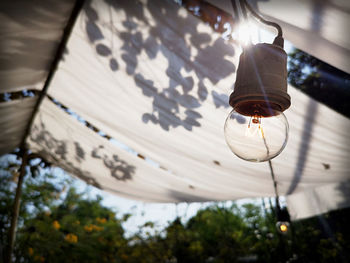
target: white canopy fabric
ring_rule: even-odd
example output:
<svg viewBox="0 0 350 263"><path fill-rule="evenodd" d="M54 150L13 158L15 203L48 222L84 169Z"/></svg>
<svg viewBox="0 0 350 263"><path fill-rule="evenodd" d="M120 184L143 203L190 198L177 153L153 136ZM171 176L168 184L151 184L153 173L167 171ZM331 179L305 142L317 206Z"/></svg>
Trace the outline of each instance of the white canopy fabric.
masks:
<svg viewBox="0 0 350 263"><path fill-rule="evenodd" d="M350 25L350 1L344 0L270 0L266 1L252 0L246 0L258 10L268 19L281 25L285 38L293 43L293 45L333 66L350 74L350 37L348 32ZM214 5L228 12L232 11L232 7L231 0L207 0ZM275 31L275 29L267 26L266 29Z"/></svg>
<svg viewBox="0 0 350 263"><path fill-rule="evenodd" d="M0 1L0 93L19 92L23 90L41 90L47 77L48 72L55 55L57 47L62 37L64 28L68 20L74 4L74 2L67 0L60 1L50 0L42 2L34 1L21 1ZM10 152L20 145L25 133L28 122L33 112L37 97L32 97L24 99L0 102L0 155Z"/></svg>
<svg viewBox="0 0 350 263"><path fill-rule="evenodd" d="M223 132L224 121L231 109L228 104L228 96L232 90L240 49L224 41L207 26L171 1L94 1L87 2L76 23L67 46L67 50L49 87L48 94L60 103L46 98L40 108L27 141L31 150L41 154L44 158L74 175L104 190L123 196L145 201L168 202L220 200L231 200L248 197L273 196L274 190L268 163L250 163L239 159L232 154L225 142ZM350 120L344 117L289 86L292 103L291 108L285 112L290 124L290 136L286 149L273 162L279 193L292 197L287 199L293 219L309 216L315 212L305 207L293 206L298 199L293 197L312 189L349 181L350 177L349 149L350 133ZM83 124L87 121L92 124L115 139L109 141ZM327 208L336 209L339 199L333 198ZM58 104L64 105L77 114L68 114ZM331 194L343 194L342 190L334 188Z"/></svg>
<svg viewBox="0 0 350 263"><path fill-rule="evenodd" d="M60 1L52 0L48 0L43 2L22 0L10 1L5 0L0 3L0 68L0 93L20 91L24 89L37 89L41 90L47 77L48 71L54 58L57 47L61 40L64 28L68 20L75 1L65 0Z"/></svg>
<svg viewBox="0 0 350 263"><path fill-rule="evenodd" d="M27 98L23 100L9 101L4 103L0 103L0 151L0 155L8 153L14 150L21 142L24 135L27 124L35 104L37 98Z"/></svg>
<svg viewBox="0 0 350 263"><path fill-rule="evenodd" d="M198 201L209 200L215 195L220 199L225 200L232 196L225 193L217 193L210 184L198 184L194 187L190 178L177 176L149 163L133 154L116 146L110 141L102 137L87 127L65 112L51 101L45 98L42 109L37 117L29 138L30 148L37 153L53 164L61 167L92 185L110 192L116 194L137 199L158 202Z"/></svg>
<svg viewBox="0 0 350 263"><path fill-rule="evenodd" d="M291 213L291 217L295 219L300 219L305 218L324 213L334 210L348 207L350 202L350 184L349 180L341 182L332 184L328 184L318 187L305 189L304 191L288 196L287 203L288 201L288 209Z"/></svg>

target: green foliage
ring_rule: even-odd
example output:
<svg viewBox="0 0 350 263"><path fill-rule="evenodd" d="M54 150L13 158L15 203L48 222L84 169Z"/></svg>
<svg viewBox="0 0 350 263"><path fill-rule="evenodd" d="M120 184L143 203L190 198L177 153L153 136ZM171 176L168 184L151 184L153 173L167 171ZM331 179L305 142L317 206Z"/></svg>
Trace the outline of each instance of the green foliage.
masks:
<svg viewBox="0 0 350 263"><path fill-rule="evenodd" d="M350 228L347 223L350 213L350 209L334 212L321 216L293 223L291 232L285 236L278 235L275 227L276 221L273 207L267 210L256 203L227 207L219 204L210 206L197 212L195 216L183 223L180 217L172 221L162 232L156 232L154 222L147 222L139 227L139 231L127 238L121 225L133 215L127 214L118 216L109 208L103 207L101 197L93 199L86 198L84 193L78 193L71 180L66 178L55 179L51 169L39 169L37 176L33 179L28 168L28 173L25 177L15 252L16 262L111 262L134 263L169 262L319 262L345 262L350 256ZM18 162L8 157L6 163L0 158L0 203L0 221L1 245L5 244L9 222L9 213L11 209L18 166Z"/></svg>
<svg viewBox="0 0 350 263"><path fill-rule="evenodd" d="M192 234L193 240L191 240L191 244L200 244L202 249L197 251L198 253L195 258L201 258L200 262L204 262L208 258L216 258L216 262L224 262L230 259L235 258L248 252L247 247L251 240L252 239L251 230L246 223L243 218L239 213L239 209L234 205L231 209L216 207L211 207L201 211L188 222L187 228Z"/></svg>
<svg viewBox="0 0 350 263"><path fill-rule="evenodd" d="M123 221L117 219L115 214L112 210L101 205L101 198L91 199L84 199L83 194L78 192L71 184L73 180L65 179L56 180L53 176L50 169L43 169L33 178L31 173L32 169L28 168L23 187L23 192L21 200L21 206L15 251L17 262L120 262L119 257L123 253L121 248L126 247L127 241L124 237L124 231L121 225ZM5 161L2 157L1 183L0 189L1 205L0 212L1 240L2 244L6 244L9 225L10 213L14 197L16 178L18 174L18 163L10 156Z"/></svg>
<svg viewBox="0 0 350 263"><path fill-rule="evenodd" d="M90 262L118 262L116 256L118 256L118 247L125 246L126 241L123 237L124 232L121 226L121 222L115 218L115 214L110 209L103 207L100 203L101 199L91 200L83 200L81 194L76 193L75 189L71 188L60 205L50 208L52 210L37 214L34 218L27 220L25 226L21 228L18 234L18 255L25 257L28 252L27 248L33 248L33 258L36 256L44 257L47 262L77 262L84 258ZM69 258L66 257L69 250Z"/></svg>
<svg viewBox="0 0 350 263"><path fill-rule="evenodd" d="M49 182L53 178L53 174L45 174L38 180L29 175L25 179L25 186L23 187L20 210L20 216L18 222L19 227L23 226L26 221L34 214L40 213L51 207L55 202L55 198L60 192L65 182L62 182L62 185L58 186ZM7 235L15 193L16 186L19 174L19 162L14 155L8 155L0 159L0 182L1 180L0 188L0 240L3 248L7 241ZM29 166L26 173L30 174L30 168ZM36 169L40 169L40 167L36 165Z"/></svg>

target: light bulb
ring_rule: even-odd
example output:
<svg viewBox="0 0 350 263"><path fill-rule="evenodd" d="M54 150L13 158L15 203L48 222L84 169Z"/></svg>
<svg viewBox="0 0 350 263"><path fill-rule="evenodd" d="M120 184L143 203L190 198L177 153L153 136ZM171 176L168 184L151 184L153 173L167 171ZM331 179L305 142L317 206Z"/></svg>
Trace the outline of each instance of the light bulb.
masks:
<svg viewBox="0 0 350 263"><path fill-rule="evenodd" d="M283 222L279 221L279 223L278 221L276 225L278 232L279 230L279 233L283 234L287 234L289 229L289 222Z"/></svg>
<svg viewBox="0 0 350 263"><path fill-rule="evenodd" d="M229 147L235 155L242 159L253 162L260 162L267 161L277 156L284 148L287 142L289 129L288 122L284 114L280 111L270 108L265 108L260 105L256 105L252 107L253 111L242 111L238 108L231 111L226 120L224 128L225 136L226 141Z"/></svg>

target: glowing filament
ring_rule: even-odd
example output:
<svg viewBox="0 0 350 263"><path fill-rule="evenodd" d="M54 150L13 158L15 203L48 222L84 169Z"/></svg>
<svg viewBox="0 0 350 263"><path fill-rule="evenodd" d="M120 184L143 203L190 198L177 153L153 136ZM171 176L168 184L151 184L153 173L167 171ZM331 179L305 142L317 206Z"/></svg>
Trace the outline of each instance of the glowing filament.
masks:
<svg viewBox="0 0 350 263"><path fill-rule="evenodd" d="M261 122L261 117L260 117L257 115L251 117L249 122L245 134L246 136L251 137L256 136L256 134L260 134L258 135L262 138L264 138L264 134L263 129Z"/></svg>

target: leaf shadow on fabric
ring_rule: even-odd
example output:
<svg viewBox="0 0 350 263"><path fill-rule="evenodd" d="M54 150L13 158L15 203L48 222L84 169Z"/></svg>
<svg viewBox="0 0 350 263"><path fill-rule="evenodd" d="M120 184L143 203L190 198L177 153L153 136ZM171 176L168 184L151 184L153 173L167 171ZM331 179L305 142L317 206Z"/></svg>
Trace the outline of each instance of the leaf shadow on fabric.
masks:
<svg viewBox="0 0 350 263"><path fill-rule="evenodd" d="M86 31L89 40L96 49L96 54L102 58L110 59L109 67L113 71L120 70L120 63L125 64L127 74L134 79L135 86L139 88L144 96L152 100L152 111L143 113L141 120L145 123L152 123L158 125L165 131L169 131L173 128L182 127L189 131L201 126L200 120L203 116L198 112L210 95L216 107L228 107L228 95L210 92L207 82L211 85L217 85L220 80L232 75L235 71L235 66L229 59L236 55L233 47L220 38L215 40L210 34L198 31L198 27L202 22L189 13L181 14L181 7L172 2L158 1L149 1L145 4L137 1L118 1L104 0L107 5L105 14L110 14L108 26L114 38L122 41L121 49L114 51L119 53L114 57L113 40L108 48L105 41L100 43L107 38L103 35L103 24L99 19L99 11L95 10L91 1L86 4L84 9L87 16ZM167 67L164 73L168 80L168 86L161 85L156 81L156 76L150 76L139 70L141 54L146 54L148 60L154 60L161 56L167 63ZM124 21L119 22L124 29L117 28L113 23L113 12L125 12L127 15ZM148 21L150 13L153 22ZM222 102L227 98L227 103Z"/></svg>
<svg viewBox="0 0 350 263"><path fill-rule="evenodd" d="M95 159L100 161L100 162L106 169L110 171L110 175L118 181L131 181L136 170L134 166L129 164L125 161L115 154L111 154L104 150L104 146L100 145L92 149L86 150L87 147L82 145L78 142L73 141L56 139L53 134L46 129L45 125L42 120L39 124L35 124L32 129L30 135L30 140L43 148L36 152L37 154L50 163L57 165L81 179L88 183L98 188L103 189L100 183L96 180L96 176L82 167L84 166L84 162L88 161L87 156L90 151L90 156Z"/></svg>

